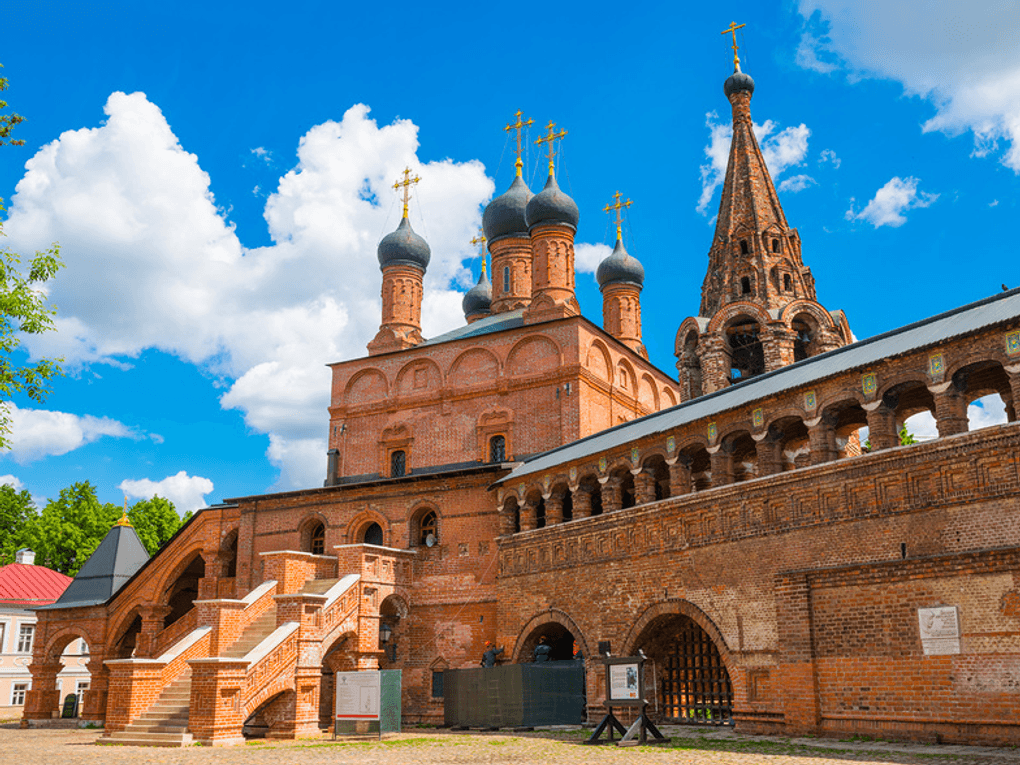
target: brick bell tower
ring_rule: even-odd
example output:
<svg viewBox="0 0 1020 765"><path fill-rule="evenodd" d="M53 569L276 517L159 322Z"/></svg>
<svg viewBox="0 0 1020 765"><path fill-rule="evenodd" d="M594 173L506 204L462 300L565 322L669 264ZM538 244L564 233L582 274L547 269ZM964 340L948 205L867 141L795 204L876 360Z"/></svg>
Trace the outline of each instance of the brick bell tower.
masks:
<svg viewBox="0 0 1020 765"><path fill-rule="evenodd" d="M829 312L817 302L814 281L809 268L802 261L799 233L789 226L753 130L750 103L755 87L753 79L741 70L736 51L735 28L726 31L734 33L734 73L724 82L724 92L732 108L732 140L714 237L709 252L709 265L703 284L699 316L686 318L677 333L675 351L683 401L850 343L850 329L842 311Z"/></svg>
<svg viewBox="0 0 1020 765"><path fill-rule="evenodd" d="M421 327L421 308L423 296L423 277L430 259L430 249L426 241L412 230L408 217L409 187L420 180L416 175L413 179L409 168L404 170L404 179L394 184L395 189L403 188L403 216L396 230L383 238L378 245L377 252L382 274L382 314L379 332L367 346L370 356L409 348L422 342Z"/></svg>

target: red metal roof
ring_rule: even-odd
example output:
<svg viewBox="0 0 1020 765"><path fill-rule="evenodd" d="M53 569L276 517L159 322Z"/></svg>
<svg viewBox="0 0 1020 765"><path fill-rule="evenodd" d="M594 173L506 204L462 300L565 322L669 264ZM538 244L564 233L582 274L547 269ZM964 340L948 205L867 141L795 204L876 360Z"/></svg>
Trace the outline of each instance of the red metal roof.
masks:
<svg viewBox="0 0 1020 765"><path fill-rule="evenodd" d="M43 566L15 563L0 567L0 604L11 605L47 605L56 601L72 581L72 578Z"/></svg>

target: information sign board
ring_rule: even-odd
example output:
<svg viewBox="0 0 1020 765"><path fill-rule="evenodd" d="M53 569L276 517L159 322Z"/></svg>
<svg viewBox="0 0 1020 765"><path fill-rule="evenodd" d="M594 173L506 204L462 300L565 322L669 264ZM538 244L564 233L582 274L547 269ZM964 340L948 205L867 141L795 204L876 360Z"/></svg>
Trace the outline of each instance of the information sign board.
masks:
<svg viewBox="0 0 1020 765"><path fill-rule="evenodd" d="M376 671L363 671L361 672L336 672L335 677L335 720L380 720L380 673Z"/></svg>
<svg viewBox="0 0 1020 765"><path fill-rule="evenodd" d="M606 706L620 706L640 705L644 703L643 658L639 657L604 658L606 670Z"/></svg>

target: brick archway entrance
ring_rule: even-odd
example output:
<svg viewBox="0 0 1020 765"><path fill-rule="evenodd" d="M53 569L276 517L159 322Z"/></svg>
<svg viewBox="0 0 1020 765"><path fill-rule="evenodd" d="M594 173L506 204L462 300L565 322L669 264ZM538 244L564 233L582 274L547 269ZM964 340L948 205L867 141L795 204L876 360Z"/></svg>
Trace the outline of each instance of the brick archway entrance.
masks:
<svg viewBox="0 0 1020 765"><path fill-rule="evenodd" d="M652 615L644 622L637 636L631 643L631 656L640 648L654 663L653 677L646 677L646 682L654 682L659 719L676 723L718 725L733 724L733 690L727 666L728 652L712 622L703 625L704 613L687 613L681 608Z"/></svg>

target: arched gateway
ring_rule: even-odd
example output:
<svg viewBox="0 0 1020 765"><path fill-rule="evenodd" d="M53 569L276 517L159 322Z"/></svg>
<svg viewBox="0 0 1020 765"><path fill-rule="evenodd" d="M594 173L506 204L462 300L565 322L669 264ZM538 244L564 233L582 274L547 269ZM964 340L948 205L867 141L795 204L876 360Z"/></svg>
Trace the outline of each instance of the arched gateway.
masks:
<svg viewBox="0 0 1020 765"><path fill-rule="evenodd" d="M628 656L641 650L653 661L652 674L645 681L654 685L658 708L658 716L661 720L680 723L718 725L732 723L733 693L728 668L729 653L718 629L700 609L685 601L674 601L650 607L637 623L628 642Z"/></svg>

